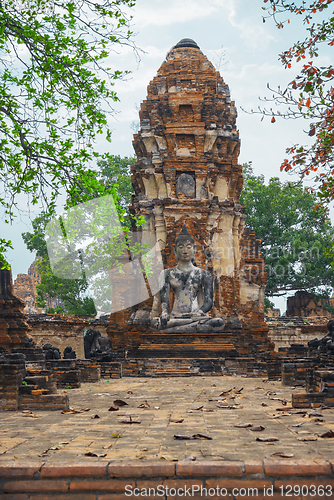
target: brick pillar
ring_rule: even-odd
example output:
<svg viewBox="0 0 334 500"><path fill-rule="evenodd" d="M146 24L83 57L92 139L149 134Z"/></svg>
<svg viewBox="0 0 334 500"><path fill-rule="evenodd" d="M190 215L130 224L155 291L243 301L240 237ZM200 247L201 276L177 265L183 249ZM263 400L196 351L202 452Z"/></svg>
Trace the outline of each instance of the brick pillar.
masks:
<svg viewBox="0 0 334 500"><path fill-rule="evenodd" d="M1 269L1 262L0 265L0 347L4 348L7 350L24 346L28 335L29 328L26 319L26 315L22 312L25 306L24 302L14 295L13 294L12 276L10 270L5 269Z"/></svg>

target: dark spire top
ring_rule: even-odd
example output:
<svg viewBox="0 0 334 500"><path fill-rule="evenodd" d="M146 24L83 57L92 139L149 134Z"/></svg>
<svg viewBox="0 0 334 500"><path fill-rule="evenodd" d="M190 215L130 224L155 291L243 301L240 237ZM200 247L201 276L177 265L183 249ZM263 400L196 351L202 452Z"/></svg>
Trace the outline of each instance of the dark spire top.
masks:
<svg viewBox="0 0 334 500"><path fill-rule="evenodd" d="M194 245L195 242L191 235L189 233L185 224L184 223L180 232L177 236L175 240L175 242L176 246L178 242L181 241L186 242L184 241L189 241Z"/></svg>
<svg viewBox="0 0 334 500"><path fill-rule="evenodd" d="M200 50L200 48L196 43L195 41L189 38L185 38L181 40L172 48L175 49L184 47L188 47L198 49Z"/></svg>
<svg viewBox="0 0 334 500"><path fill-rule="evenodd" d="M182 228L179 234L180 237L180 235L185 236L190 236L190 235L185 224L183 224Z"/></svg>

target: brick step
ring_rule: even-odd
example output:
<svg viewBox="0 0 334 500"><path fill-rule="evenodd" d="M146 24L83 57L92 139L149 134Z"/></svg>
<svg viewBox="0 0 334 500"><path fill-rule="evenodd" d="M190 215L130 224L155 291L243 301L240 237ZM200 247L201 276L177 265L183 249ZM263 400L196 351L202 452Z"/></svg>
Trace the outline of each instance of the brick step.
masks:
<svg viewBox="0 0 334 500"><path fill-rule="evenodd" d="M201 350L210 349L215 349L219 350L223 348L229 350L235 349L235 345L228 343L222 343L218 344L214 343L210 344L201 344L199 343L197 344L186 345L182 344L176 344L172 346L166 346L166 344L159 344L143 345L139 346L138 350L162 350L160 349L167 350L165 349L172 350L187 350L196 348L200 348Z"/></svg>
<svg viewBox="0 0 334 500"><path fill-rule="evenodd" d="M61 410L68 409L69 405L69 399L67 395L49 394L42 394L28 395L25 394L20 396L19 409L22 410L50 410L48 411L57 410Z"/></svg>

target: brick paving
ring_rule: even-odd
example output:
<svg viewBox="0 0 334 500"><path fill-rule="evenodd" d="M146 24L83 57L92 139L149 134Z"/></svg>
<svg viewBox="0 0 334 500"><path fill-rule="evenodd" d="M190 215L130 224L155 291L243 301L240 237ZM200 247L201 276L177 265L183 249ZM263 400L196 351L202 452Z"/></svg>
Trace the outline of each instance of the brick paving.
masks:
<svg viewBox="0 0 334 500"><path fill-rule="evenodd" d="M212 377L194 377L144 379L132 378L104 380L94 384L83 384L80 388L65 390L70 398L70 407L76 410L86 410L79 413L63 413L59 411L1 412L0 441L0 464L15 462L43 463L50 465L102 462L146 463L155 462L160 459L166 462L180 461L193 456L197 461L246 461L279 460L283 464L288 460L328 460L333 458L333 440L317 436L334 429L334 409L322 409L322 415L307 415L313 410L305 409L306 414L300 413L296 409L290 410L292 393L305 392L302 388L283 387L280 382L236 376ZM203 434L213 439L177 440L175 434L189 435ZM127 403L117 411L108 411L117 398ZM277 442L259 442L256 438L278 438ZM262 432L251 430L260 426L266 427ZM235 427L241 424L252 424L252 427ZM276 452L282 452L286 457L277 457ZM223 392L231 389L227 394L220 396Z"/></svg>

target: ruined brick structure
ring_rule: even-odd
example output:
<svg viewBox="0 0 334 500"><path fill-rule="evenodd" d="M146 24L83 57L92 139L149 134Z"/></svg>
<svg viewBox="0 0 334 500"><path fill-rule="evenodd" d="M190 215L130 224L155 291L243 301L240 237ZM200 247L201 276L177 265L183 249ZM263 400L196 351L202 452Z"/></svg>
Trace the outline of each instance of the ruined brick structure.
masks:
<svg viewBox="0 0 334 500"><path fill-rule="evenodd" d="M328 300L317 300L314 294L312 294L306 291L297 291L294 296L288 297L287 302L287 307L286 316L291 317L297 316L308 317L315 317L319 316L331 318L332 314L331 312L324 309L322 305L326 304L332 307L334 306L334 298L332 297Z"/></svg>
<svg viewBox="0 0 334 500"><path fill-rule="evenodd" d="M0 347L9 351L13 348L23 347L28 337L29 328L27 323L25 314L23 313L24 303L17 297L13 293L12 275L10 270L2 269L0 267Z"/></svg>
<svg viewBox="0 0 334 500"><path fill-rule="evenodd" d="M133 215L144 217L146 223L141 234L142 242L159 243L165 269L176 265L173 245L184 224L196 243L196 266L210 272L214 279L214 304L209 314L214 318L223 318L226 327L217 333L168 333L152 331L149 320L160 315L159 303L151 298L133 307L112 314L107 332L114 348L128 360L132 359L213 358L274 355L274 347L267 335L268 329L264 321L264 308L263 304L266 274L260 251L260 241L253 232L245 228L246 210L238 202L243 183L242 168L238 163L240 144L236 123L236 109L227 85L193 40L185 39L172 48L148 88L148 94L140 109L140 128L133 141L138 161L132 168L132 181L135 193L130 209ZM119 282L117 289L122 302L122 286ZM138 373L144 373L143 364ZM126 361L123 367L126 373Z"/></svg>
<svg viewBox="0 0 334 500"><path fill-rule="evenodd" d="M41 313L42 309L38 308L36 304L36 287L40 282L40 276L36 268L36 260L30 266L27 274L21 273L18 274L14 282L13 289L14 294L22 300L25 304L24 313Z"/></svg>
<svg viewBox="0 0 334 500"><path fill-rule="evenodd" d="M253 232L243 228L246 216L244 207L238 203L243 182L242 168L238 163L240 144L236 123L237 112L228 87L194 41L184 38L169 52L157 75L149 84L147 99L141 104L140 117L141 130L134 137L134 147L139 161L132 168L132 181L136 194L132 206L133 213L144 217L147 222L145 229L154 233L162 251L165 269L176 264L172 246L184 223L197 245L196 263L199 267L209 270L215 278L215 299L212 316L225 318L228 324L252 326L263 325L263 300L266 277L263 260L260 253L260 241Z"/></svg>

